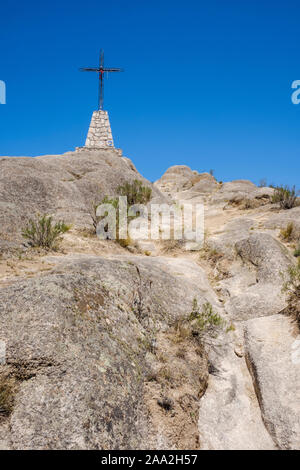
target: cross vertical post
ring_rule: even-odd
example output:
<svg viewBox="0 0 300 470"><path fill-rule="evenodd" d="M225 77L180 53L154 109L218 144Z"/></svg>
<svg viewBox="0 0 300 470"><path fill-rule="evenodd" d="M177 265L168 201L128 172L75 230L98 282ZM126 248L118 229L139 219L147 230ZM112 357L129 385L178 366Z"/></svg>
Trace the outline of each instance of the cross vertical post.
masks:
<svg viewBox="0 0 300 470"><path fill-rule="evenodd" d="M97 72L99 75L99 81L98 102L98 110L103 110L104 100L104 73L107 72L119 72L123 71L123 69L117 68L105 68L104 65L104 51L100 49L99 67L80 68L80 71L91 72Z"/></svg>

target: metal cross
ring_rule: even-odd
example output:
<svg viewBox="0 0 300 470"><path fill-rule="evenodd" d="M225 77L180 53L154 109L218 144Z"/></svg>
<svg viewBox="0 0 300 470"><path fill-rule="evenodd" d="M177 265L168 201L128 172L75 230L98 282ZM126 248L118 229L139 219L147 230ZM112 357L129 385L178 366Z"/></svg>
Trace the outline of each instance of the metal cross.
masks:
<svg viewBox="0 0 300 470"><path fill-rule="evenodd" d="M101 49L100 54L99 67L95 68L80 68L79 71L95 72L99 73L99 82L98 103L98 109L101 110L103 109L104 95L104 73L107 72L122 72L123 70L124 69L116 68L105 68L104 65L104 53Z"/></svg>

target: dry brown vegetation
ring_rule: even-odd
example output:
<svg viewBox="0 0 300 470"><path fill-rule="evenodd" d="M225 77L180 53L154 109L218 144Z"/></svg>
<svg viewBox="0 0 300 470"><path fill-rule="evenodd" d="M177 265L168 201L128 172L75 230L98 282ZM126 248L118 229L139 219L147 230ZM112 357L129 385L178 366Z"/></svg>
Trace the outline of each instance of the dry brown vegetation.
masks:
<svg viewBox="0 0 300 470"><path fill-rule="evenodd" d="M199 449L200 444L197 423L199 400L206 390L208 379L207 357L204 348L200 346L198 341L190 334L184 337L180 335L175 325L167 332L158 334L155 354L151 353L149 363L150 369L145 382L145 398L149 413L153 437L160 434L167 436L169 446L179 449Z"/></svg>
<svg viewBox="0 0 300 470"><path fill-rule="evenodd" d="M286 241L290 242L291 241L299 241L300 239L300 233L299 229L296 228L293 222L289 222L286 227L280 230L280 235L283 240Z"/></svg>
<svg viewBox="0 0 300 470"><path fill-rule="evenodd" d="M235 207L241 210L246 210L255 209L262 206L266 205L270 203L270 198L266 196L264 197L256 198L252 199L248 198L241 198L243 199L237 198L233 198L228 201L228 205L234 207Z"/></svg>
<svg viewBox="0 0 300 470"><path fill-rule="evenodd" d="M299 205L299 201L297 197L298 196L298 192L296 190L295 186L291 187L287 186L278 186L280 187L276 187L274 193L272 197L272 203L279 203L281 209L291 209L296 206Z"/></svg>
<svg viewBox="0 0 300 470"><path fill-rule="evenodd" d="M0 372L0 420L10 415L13 409L14 403L14 397L17 387L17 382L14 377Z"/></svg>
<svg viewBox="0 0 300 470"><path fill-rule="evenodd" d="M300 328L300 258L297 264L289 267L287 273L285 274L285 278L283 286L283 291L287 293L288 297L288 306L285 312L295 318Z"/></svg>

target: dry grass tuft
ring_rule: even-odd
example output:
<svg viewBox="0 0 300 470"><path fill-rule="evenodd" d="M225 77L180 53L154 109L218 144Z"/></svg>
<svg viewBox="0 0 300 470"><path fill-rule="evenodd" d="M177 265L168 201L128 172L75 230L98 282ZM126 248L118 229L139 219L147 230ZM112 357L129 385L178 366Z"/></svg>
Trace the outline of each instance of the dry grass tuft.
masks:
<svg viewBox="0 0 300 470"><path fill-rule="evenodd" d="M13 409L14 405L14 398L17 386L17 381L14 377L8 376L2 375L4 376L0 376L0 418L8 417L11 413Z"/></svg>
<svg viewBox="0 0 300 470"><path fill-rule="evenodd" d="M288 297L288 306L285 312L295 318L300 328L300 260L299 258L297 265L291 265L283 276L284 278L283 288L282 290L287 293Z"/></svg>
<svg viewBox="0 0 300 470"><path fill-rule="evenodd" d="M289 242L290 241L295 241L300 239L300 235L299 231L295 226L293 222L289 222L286 227L280 230L280 235L282 239Z"/></svg>

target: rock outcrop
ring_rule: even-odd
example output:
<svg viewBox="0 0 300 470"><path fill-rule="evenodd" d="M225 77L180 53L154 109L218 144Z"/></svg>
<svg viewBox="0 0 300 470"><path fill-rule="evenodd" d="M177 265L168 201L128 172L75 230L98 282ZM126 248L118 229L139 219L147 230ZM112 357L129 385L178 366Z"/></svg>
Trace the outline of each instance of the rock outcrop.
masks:
<svg viewBox="0 0 300 470"><path fill-rule="evenodd" d="M194 171L182 164L172 167L153 185L142 177L129 159L120 157L113 148L99 151L85 150L60 155L31 158L0 157L0 249L0 340L5 356L0 358L0 449L300 449L300 385L299 334L296 323L286 313L287 298L282 291L283 274L295 261L292 244L285 241L278 230L291 221L298 227L300 216L298 208L285 211L270 204L273 188L259 188L249 181L241 180L219 184L211 174ZM184 240L147 240L124 247L112 240L100 241L91 231L90 204L106 195L115 197L118 185L137 179L152 187L152 202L205 203L205 243L200 251L190 252L184 251ZM35 213L46 213L72 224L72 230L64 236L59 252L50 252L31 249L24 245L21 235L22 225ZM185 327L196 304L200 314L208 306L222 326L219 335L207 336L203 331Z"/></svg>
<svg viewBox="0 0 300 470"><path fill-rule="evenodd" d="M15 394L13 408L9 416L10 432L5 436L7 448L28 449L133 449L149 447L149 435L155 442L159 437L153 435L147 416L147 408L144 397L144 383L149 372L145 356L152 351L151 342L158 332L168 330L175 320L190 311L195 296L201 304L213 295L202 269L192 265L194 278L186 279L179 272L189 267L188 261L182 267L174 260L170 259L166 269L164 260L135 257L127 257L106 259L94 256L82 256L65 259L57 258L57 267L52 273L36 279L21 281L1 290L0 317L0 338L6 342L6 364L1 366L1 375L15 378L18 384ZM199 391L201 387L201 380L205 381L199 370L198 383ZM165 436L168 447L175 444Z"/></svg>
<svg viewBox="0 0 300 470"><path fill-rule="evenodd" d="M230 182L224 183L221 188L213 197L212 202L216 203L228 201L237 203L246 199L251 200L256 199L260 199L264 198L269 199L272 195L275 189L269 188L259 188L254 184L250 181L246 180L237 180Z"/></svg>
<svg viewBox="0 0 300 470"><path fill-rule="evenodd" d="M89 210L94 201L99 202L106 196L115 196L117 187L126 181L141 180L148 186L152 185L139 174L129 159L119 157L118 153L113 149L94 151L83 150L76 152L69 152L63 155L42 156L33 158L27 157L18 158L0 157L0 217L1 233L8 235L12 233L19 233L25 221L32 215L46 213L54 215L56 219L64 219L67 223L71 223L76 227L90 227L92 223ZM166 202L166 198L154 187L153 188L153 202Z"/></svg>
<svg viewBox="0 0 300 470"><path fill-rule="evenodd" d="M287 271L288 267L293 261L285 248L269 234L259 232L237 242L235 246L238 256L240 256L242 261L248 268L249 275L243 277L243 283L239 283L239 287L235 293L230 298L226 304L226 308L235 320L243 320L280 313L287 306L284 294L282 292L283 279L282 274ZM233 284L236 278L240 279L239 272L228 282Z"/></svg>
<svg viewBox="0 0 300 470"><path fill-rule="evenodd" d="M198 193L202 194L211 193L218 188L218 184L213 175L206 173L199 173L196 171L192 171L189 167L182 165L177 165L169 168L159 180L155 182L155 186L163 192L173 196L174 198L174 194L183 191L188 191L191 193Z"/></svg>

